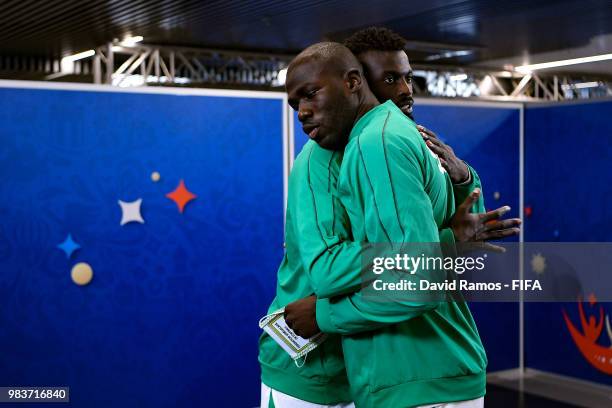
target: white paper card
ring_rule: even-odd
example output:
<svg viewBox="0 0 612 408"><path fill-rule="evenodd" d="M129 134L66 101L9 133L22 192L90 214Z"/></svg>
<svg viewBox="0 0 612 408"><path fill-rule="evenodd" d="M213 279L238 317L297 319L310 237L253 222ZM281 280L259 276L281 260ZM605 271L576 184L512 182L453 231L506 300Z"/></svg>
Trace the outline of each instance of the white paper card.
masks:
<svg viewBox="0 0 612 408"><path fill-rule="evenodd" d="M278 311L265 317L260 322L260 327L284 349L294 360L301 357L324 341L327 335L323 333L319 333L308 339L304 339L293 332L286 323L283 314L283 310Z"/></svg>

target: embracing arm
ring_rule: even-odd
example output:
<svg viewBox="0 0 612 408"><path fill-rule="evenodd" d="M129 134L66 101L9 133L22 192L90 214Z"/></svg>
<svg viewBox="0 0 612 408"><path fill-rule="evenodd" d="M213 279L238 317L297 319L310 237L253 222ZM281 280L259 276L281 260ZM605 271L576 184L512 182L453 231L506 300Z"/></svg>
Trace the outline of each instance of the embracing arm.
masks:
<svg viewBox="0 0 612 408"><path fill-rule="evenodd" d="M370 240L401 247L404 253L439 255L435 245L440 239L430 199L424 189L424 179L422 167L423 156L419 145L404 137L383 134L380 138L370 138L364 141L358 139L350 156L345 157L345 163L354 178L359 180L363 187L357 194L363 194L359 199L373 204L365 216ZM371 330L384 325L397 323L417 317L437 307L442 300L437 296L423 300L401 298L391 292L369 293L363 291L335 298L318 300L316 306L316 319L321 331L348 334ZM423 279L438 281L443 277L439 271L427 271L421 268L412 275L402 275L416 282ZM393 282L398 277L388 271L380 275L381 279L389 279Z"/></svg>
<svg viewBox="0 0 612 408"><path fill-rule="evenodd" d="M367 247L364 243L350 241L350 227L346 213L336 195L336 184L339 171L341 153L325 150L313 144L306 150L302 152L305 156L300 158L291 176L290 191L291 204L289 221L295 232L300 260L309 278L312 287L317 297L324 298L353 292L359 290L361 282L362 256Z"/></svg>

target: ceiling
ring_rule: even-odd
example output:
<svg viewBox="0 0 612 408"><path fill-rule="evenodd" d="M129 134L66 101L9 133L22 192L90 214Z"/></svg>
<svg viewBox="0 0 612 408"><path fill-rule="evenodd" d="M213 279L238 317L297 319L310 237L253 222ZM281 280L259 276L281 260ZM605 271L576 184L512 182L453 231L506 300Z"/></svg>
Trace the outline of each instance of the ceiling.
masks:
<svg viewBox="0 0 612 408"><path fill-rule="evenodd" d="M612 53L612 42L607 34L612 34L612 2L601 0L540 0L492 1L483 0L375 1L347 0L295 0L213 1L191 0L69 0L61 1L5 0L0 3L0 55L24 55L57 57L83 51L129 35L142 35L148 44L258 51L274 53L296 53L307 45L324 39L341 40L357 29L372 25L382 25L396 30L411 42L410 57L413 62L423 62L450 50L470 50L471 54L460 57L435 59L430 63L453 65L475 64L500 66L507 62L543 62L537 59L562 53L570 58L586 52L592 52L594 39L599 39L597 50ZM609 65L603 64L601 69L609 73Z"/></svg>

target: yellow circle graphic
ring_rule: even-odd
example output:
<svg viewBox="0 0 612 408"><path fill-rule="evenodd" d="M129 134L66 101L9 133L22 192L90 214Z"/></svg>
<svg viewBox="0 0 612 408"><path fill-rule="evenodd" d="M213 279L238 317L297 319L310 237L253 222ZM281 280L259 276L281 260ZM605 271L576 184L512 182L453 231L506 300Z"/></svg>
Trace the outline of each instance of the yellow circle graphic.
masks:
<svg viewBox="0 0 612 408"><path fill-rule="evenodd" d="M71 273L71 277L74 283L80 286L83 286L89 284L93 277L93 271L90 265L86 263L82 262L75 265L72 269Z"/></svg>

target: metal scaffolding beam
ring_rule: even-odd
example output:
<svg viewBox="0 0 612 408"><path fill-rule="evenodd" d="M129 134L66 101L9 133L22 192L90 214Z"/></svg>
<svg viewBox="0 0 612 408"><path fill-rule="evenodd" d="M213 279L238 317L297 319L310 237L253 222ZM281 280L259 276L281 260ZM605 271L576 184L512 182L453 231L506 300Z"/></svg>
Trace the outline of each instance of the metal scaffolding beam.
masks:
<svg viewBox="0 0 612 408"><path fill-rule="evenodd" d="M0 77L7 78L91 82L116 86L172 86L281 89L284 84L282 73L294 55L270 54L224 50L120 43L116 41L107 43L95 49L93 57L66 63L62 60L42 57L14 56L0 56ZM412 63L414 74L414 93L419 96L513 100L541 100L554 101L612 96L612 75L592 76L533 72L528 74L469 66L452 66Z"/></svg>
<svg viewBox="0 0 612 408"><path fill-rule="evenodd" d="M95 50L94 63L94 82L98 78L104 78L103 83L118 86L141 86L152 85L183 86L212 86L216 85L231 86L252 86L266 88L282 86L278 79L278 72L287 66L293 56L287 55L275 55L204 49L143 45L136 45L128 47L117 44L110 44ZM97 69L96 59L104 59L106 62L103 76ZM140 67L140 72L135 72Z"/></svg>
<svg viewBox="0 0 612 408"><path fill-rule="evenodd" d="M468 67L438 67L413 64L414 76L417 82L425 83L426 92L418 95L423 96L450 97L468 97L486 99L519 100L535 100L556 101L576 99L588 99L612 95L612 77L563 74L537 74L533 72L526 74L521 74L516 72L475 69ZM452 80L460 76L462 80Z"/></svg>

